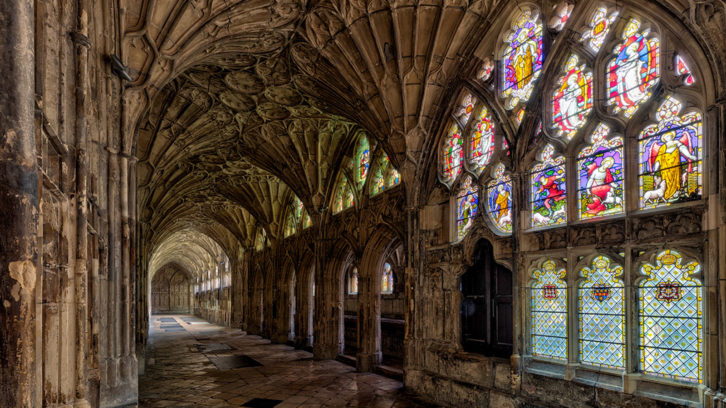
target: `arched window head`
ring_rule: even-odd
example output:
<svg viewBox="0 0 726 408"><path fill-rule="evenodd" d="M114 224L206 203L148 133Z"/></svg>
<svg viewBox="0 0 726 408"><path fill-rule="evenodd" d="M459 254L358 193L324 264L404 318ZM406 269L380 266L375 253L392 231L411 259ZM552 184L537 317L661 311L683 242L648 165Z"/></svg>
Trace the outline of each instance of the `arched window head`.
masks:
<svg viewBox="0 0 726 408"><path fill-rule="evenodd" d="M383 272L381 280L381 294L392 294L394 289L394 283L392 267L388 262L384 264Z"/></svg>
<svg viewBox="0 0 726 408"><path fill-rule="evenodd" d="M590 21L589 25L583 33L581 39L594 54L598 53L606 38L611 26L615 21L619 13L617 10L610 11L605 7L599 7L594 13Z"/></svg>
<svg viewBox="0 0 726 408"><path fill-rule="evenodd" d="M486 105L482 104L473 127L470 137L470 147L469 160L474 170L479 173L483 170L490 161L494 153L495 147L495 138L494 140L495 125L491 118L490 112Z"/></svg>
<svg viewBox="0 0 726 408"><path fill-rule="evenodd" d="M693 85L695 83L695 79L691 72L691 71L683 57L679 54L675 54L674 59L674 69L676 74L682 77L682 81L684 85L689 86Z"/></svg>
<svg viewBox="0 0 726 408"><path fill-rule="evenodd" d="M493 169L493 177L487 186L487 212L492 223L499 232L504 233L512 233L512 214L511 210L512 202L512 187L511 178L505 174L505 165L499 164Z"/></svg>
<svg viewBox="0 0 726 408"><path fill-rule="evenodd" d="M506 46L502 54L501 83L501 96L506 99L505 108L512 109L521 102L526 102L530 97L536 81L541 73L543 61L543 33L541 21L538 13L529 9L525 9L512 21L511 30L505 37Z"/></svg>
<svg viewBox="0 0 726 408"><path fill-rule="evenodd" d="M377 164L374 177L372 181L371 190L371 195L376 195L400 183L400 173L393 167L387 154L381 154Z"/></svg>
<svg viewBox="0 0 726 408"><path fill-rule="evenodd" d="M580 269L581 280L578 287L579 351L580 361L586 364L621 369L625 368L625 323L624 300L624 285L621 279L623 268L604 256L597 256L592 260L591 264Z"/></svg>
<svg viewBox="0 0 726 408"><path fill-rule="evenodd" d="M585 219L616 214L622 214L624 210L624 190L623 139L618 136L610 137L610 128L606 125L601 123L595 129L590 137L591 144L581 150L578 156L578 208L580 219Z"/></svg>
<svg viewBox="0 0 726 408"><path fill-rule="evenodd" d="M558 137L564 137L567 141L571 140L578 130L585 125L592 109L593 104L592 85L592 73L586 69L586 64L580 64L579 57L575 54L571 54L566 61L563 75L559 79L552 100L552 115L553 127Z"/></svg>
<svg viewBox="0 0 726 408"><path fill-rule="evenodd" d="M638 285L640 344L640 369L642 373L698 383L702 383L703 358L702 353L703 332L702 287L701 281L693 276L702 269L697 261L685 263L681 254L673 250L665 250L657 254L655 265L648 263L644 264L640 270L645 277Z"/></svg>
<svg viewBox="0 0 726 408"><path fill-rule="evenodd" d="M567 220L565 157L555 155L554 147L548 143L543 149L539 157L540 161L533 168L530 176L531 190L531 220L533 228L547 227L565 224Z"/></svg>
<svg viewBox="0 0 726 408"><path fill-rule="evenodd" d="M463 162L463 140L459 126L455 123L451 123L447 136L442 147L442 177L446 183L450 183L461 173Z"/></svg>
<svg viewBox="0 0 726 408"><path fill-rule="evenodd" d="M333 208L333 214L337 214L344 210L354 206L354 194L352 189L347 179L342 173L339 177L339 179L334 197Z"/></svg>
<svg viewBox="0 0 726 408"><path fill-rule="evenodd" d="M659 71L659 39L654 37L649 38L649 29L641 30L641 21L631 18L622 32L622 43L615 47L614 56L607 66L607 90L608 104L612 107L614 113L621 113L627 118L631 117L637 110L639 106L650 98L653 87L657 84L660 78Z"/></svg>
<svg viewBox="0 0 726 408"><path fill-rule="evenodd" d="M567 314L567 286L565 281L566 273L565 269L558 267L553 260L547 259L533 273L533 282L531 290L531 346L533 355L562 360L567 360L567 335L568 331Z"/></svg>
<svg viewBox="0 0 726 408"><path fill-rule="evenodd" d="M471 177L467 176L464 180L457 195L457 211L456 215L457 229L457 240L463 239L473 224L474 218L478 210L478 186L473 182Z"/></svg>
<svg viewBox="0 0 726 408"><path fill-rule="evenodd" d="M355 267L351 269L350 270L348 274L348 294L351 295L357 295L358 293L358 271Z"/></svg>
<svg viewBox="0 0 726 408"><path fill-rule="evenodd" d="M371 154L370 147L367 137L362 135L356 149L353 161L353 167L356 181L358 188L362 187L367 177L370 166L370 158Z"/></svg>
<svg viewBox="0 0 726 408"><path fill-rule="evenodd" d="M659 207L674 203L699 199L702 193L702 174L701 169L702 147L702 116L696 112L691 112L678 116L683 106L676 98L668 97L659 107L656 114L657 123L646 127L640 134L640 207L645 208Z"/></svg>

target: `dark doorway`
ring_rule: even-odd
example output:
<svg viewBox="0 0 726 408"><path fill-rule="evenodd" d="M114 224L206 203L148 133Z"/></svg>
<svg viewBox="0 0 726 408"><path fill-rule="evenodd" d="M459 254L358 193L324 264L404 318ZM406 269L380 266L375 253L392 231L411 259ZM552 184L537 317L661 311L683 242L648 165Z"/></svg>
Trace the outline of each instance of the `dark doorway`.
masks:
<svg viewBox="0 0 726 408"><path fill-rule="evenodd" d="M492 244L488 241L483 239L477 243L473 259L474 263L461 278L461 289L462 295L461 316L462 340L465 351L483 354L488 356L509 357L512 352L513 320L512 287L511 271L494 261Z"/></svg>

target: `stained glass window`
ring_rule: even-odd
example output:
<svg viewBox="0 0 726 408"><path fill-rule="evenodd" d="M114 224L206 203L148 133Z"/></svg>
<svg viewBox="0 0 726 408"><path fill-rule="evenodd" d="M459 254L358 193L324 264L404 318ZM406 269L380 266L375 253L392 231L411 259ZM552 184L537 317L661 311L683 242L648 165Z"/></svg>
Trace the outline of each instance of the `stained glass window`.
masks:
<svg viewBox="0 0 726 408"><path fill-rule="evenodd" d="M454 113L455 118L457 119L462 126L466 126L476 103L476 98L471 95L473 94L467 93L463 97L459 105Z"/></svg>
<svg viewBox="0 0 726 408"><path fill-rule="evenodd" d="M580 128L584 126L593 106L592 85L592 73L585 69L585 64L579 65L579 57L572 53L565 64L564 75L559 78L556 90L552 98L553 116L553 124L558 136L570 140Z"/></svg>
<svg viewBox="0 0 726 408"><path fill-rule="evenodd" d="M473 221L478 209L478 186L473 182L471 177L466 177L461 187L457 196L457 239L462 239L466 234L472 225Z"/></svg>
<svg viewBox="0 0 726 408"><path fill-rule="evenodd" d="M287 216L285 224L284 237L288 237L296 233L297 220L295 216L295 210L294 206L290 206L287 212Z"/></svg>
<svg viewBox="0 0 726 408"><path fill-rule="evenodd" d="M636 19L631 19L626 26L622 34L623 42L614 49L615 56L607 65L607 85L608 105L612 106L615 113L622 112L625 117L631 117L637 110L641 103L645 102L651 95L651 90L659 82L659 40L655 38L648 38L649 30L640 31L641 22Z"/></svg>
<svg viewBox="0 0 726 408"><path fill-rule="evenodd" d="M548 27L556 32L558 32L562 30L566 24L575 5L568 3L570 2L563 1L558 4L555 8L554 12L548 23Z"/></svg>
<svg viewBox="0 0 726 408"><path fill-rule="evenodd" d="M578 209L581 220L596 217L622 213L624 209L624 186L623 141L622 137L610 137L610 129L607 125L600 123L590 136L591 144L579 152L578 159Z"/></svg>
<svg viewBox="0 0 726 408"><path fill-rule="evenodd" d="M486 106L482 106L471 134L470 149L470 161L475 169L480 172L489 162L494 152L495 144L494 135L495 127L490 115L489 111Z"/></svg>
<svg viewBox="0 0 726 408"><path fill-rule="evenodd" d="M302 228L305 229L311 226L312 226L312 221L307 211L304 211L302 219Z"/></svg>
<svg viewBox="0 0 726 408"><path fill-rule="evenodd" d="M513 118L515 123L517 127L521 124L525 116L526 111L525 110L524 108L520 108L520 109L516 111Z"/></svg>
<svg viewBox="0 0 726 408"><path fill-rule="evenodd" d="M507 233L511 233L512 229L512 216L511 212L512 200L512 187L511 178L505 174L505 167L502 163L494 167L493 178L488 184L487 189L487 212L493 224L500 232Z"/></svg>
<svg viewBox="0 0 726 408"><path fill-rule="evenodd" d="M703 338L702 321L702 296L701 281L694 277L700 270L700 264L694 261L685 264L681 254L673 250L664 250L657 255L655 265L646 262L641 268L641 274L645 276L638 286L640 341L640 370L647 374L700 383L702 382L702 342Z"/></svg>
<svg viewBox="0 0 726 408"><path fill-rule="evenodd" d="M266 242L266 233L264 229L262 228L258 228L257 231L255 239L255 250L260 251L265 248Z"/></svg>
<svg viewBox="0 0 726 408"><path fill-rule="evenodd" d="M609 13L607 7L600 7L595 12L592 17L588 27L582 35L582 40L594 53L598 52L603 44L608 33L611 27L618 15L618 11L616 10Z"/></svg>
<svg viewBox="0 0 726 408"><path fill-rule="evenodd" d="M483 63L477 75L477 77L480 81L484 82L488 81L491 77L493 73L494 67L494 63L491 58L486 58Z"/></svg>
<svg viewBox="0 0 726 408"><path fill-rule="evenodd" d="M579 353L581 362L588 364L621 369L625 367L625 341L624 286L623 281L619 278L623 272L623 268L604 256L598 256L593 259L591 266L584 267L579 271L582 278L579 284L578 296L579 340Z"/></svg>
<svg viewBox="0 0 726 408"><path fill-rule="evenodd" d="M357 268L352 268L349 273L348 278L348 294L353 295L357 295L358 293L358 281L359 279L358 272Z"/></svg>
<svg viewBox="0 0 726 408"><path fill-rule="evenodd" d="M381 283L382 287L381 292L383 294L393 294L393 273L391 265L389 263L385 263L384 266Z"/></svg>
<svg viewBox="0 0 726 408"><path fill-rule="evenodd" d="M354 168L355 178L359 189L364 184L370 167L370 146L366 136L362 136L359 142L354 158Z"/></svg>
<svg viewBox="0 0 726 408"><path fill-rule="evenodd" d="M459 128L456 123L452 123L449 129L449 132L443 146L442 159L443 166L442 167L443 178L445 182L450 183L460 174L463 160L463 140Z"/></svg>
<svg viewBox="0 0 726 408"><path fill-rule="evenodd" d="M554 147L548 143L540 154L540 162L535 165L531 173L531 196L532 202L531 219L533 228L552 226L566 223L567 219L566 212L566 186L565 159L561 156L554 157Z"/></svg>
<svg viewBox="0 0 726 408"><path fill-rule="evenodd" d="M658 109L656 113L657 124L649 125L639 135L640 169L640 207L651 208L700 198L702 185L701 163L702 153L702 116L695 111L679 116L683 105L673 97L668 97Z"/></svg>
<svg viewBox="0 0 726 408"><path fill-rule="evenodd" d="M691 86L696 82L692 74L690 69L681 55L675 53L674 62L675 72L683 78L683 84L687 86Z"/></svg>
<svg viewBox="0 0 726 408"><path fill-rule="evenodd" d="M347 178L341 174L336 191L335 195L335 199L333 207L333 214L336 214L354 205L354 195L353 191L348 182Z"/></svg>
<svg viewBox="0 0 726 408"><path fill-rule="evenodd" d="M526 9L513 21L511 30L505 38L506 47L502 55L501 83L502 97L507 99L506 108L511 109L521 102L528 100L534 87L534 83L540 74L543 62L543 30L538 13Z"/></svg>
<svg viewBox="0 0 726 408"><path fill-rule="evenodd" d="M531 290L531 335L532 355L540 356L563 360L567 360L567 286L565 281L566 273L565 269L558 267L554 261L547 259L541 265L539 269L534 270L533 275L534 280Z"/></svg>
<svg viewBox="0 0 726 408"><path fill-rule="evenodd" d="M399 184L400 182L400 173L393 167L387 154L383 153L378 160L373 181L371 185L371 194L374 195L378 194L387 189Z"/></svg>

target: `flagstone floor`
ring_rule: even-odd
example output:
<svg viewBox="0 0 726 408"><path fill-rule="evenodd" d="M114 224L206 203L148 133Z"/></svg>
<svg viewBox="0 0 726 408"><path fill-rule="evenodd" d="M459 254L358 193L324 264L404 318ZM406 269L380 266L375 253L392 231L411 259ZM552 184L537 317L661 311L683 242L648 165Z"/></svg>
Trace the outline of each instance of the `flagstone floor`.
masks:
<svg viewBox="0 0 726 408"><path fill-rule="evenodd" d="M152 315L145 375L139 377L139 407L274 407L279 408L302 407L412 407L427 406L406 395L400 382L374 374L356 372L353 367L331 360L317 361L312 359L312 354L286 345L274 344L258 336L248 335L239 330L221 327L189 315Z"/></svg>

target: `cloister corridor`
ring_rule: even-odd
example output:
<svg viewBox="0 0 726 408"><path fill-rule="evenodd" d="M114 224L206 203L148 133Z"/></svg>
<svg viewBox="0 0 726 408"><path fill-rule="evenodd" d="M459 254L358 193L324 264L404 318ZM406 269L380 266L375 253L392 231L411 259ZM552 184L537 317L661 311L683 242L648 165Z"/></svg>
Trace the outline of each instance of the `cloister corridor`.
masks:
<svg viewBox="0 0 726 408"><path fill-rule="evenodd" d="M139 407L275 407L279 408L310 407L418 407L427 405L404 394L401 382L374 374L356 372L353 367L334 360L315 361L311 353L281 344L273 344L257 335L248 335L243 331L215 325L195 316L178 314L152 315L146 373L139 376Z"/></svg>

